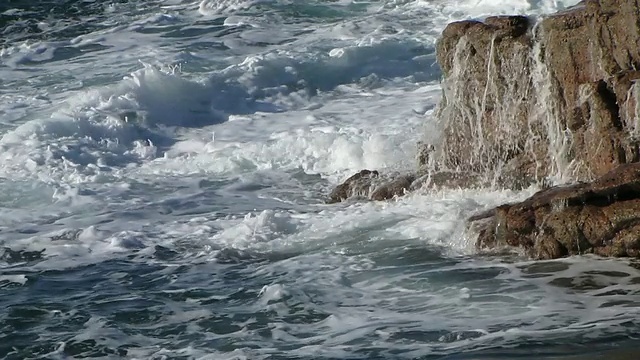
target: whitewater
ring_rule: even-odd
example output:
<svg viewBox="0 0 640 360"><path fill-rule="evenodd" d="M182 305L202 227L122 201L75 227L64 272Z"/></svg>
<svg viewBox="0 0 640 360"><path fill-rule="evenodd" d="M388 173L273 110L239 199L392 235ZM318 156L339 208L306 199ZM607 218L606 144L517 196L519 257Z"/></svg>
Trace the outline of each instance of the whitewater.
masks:
<svg viewBox="0 0 640 360"><path fill-rule="evenodd" d="M332 188L361 168L397 173L415 170L417 141L436 141L439 131L435 111L441 95L441 72L435 59L435 42L450 21L504 14L546 15L576 4L577 0L350 0L146 0L124 1L64 0L5 0L0 5L0 359L517 359L634 359L639 339L640 265L632 260L602 259L587 256L535 263L516 254L479 254L464 228L466 218L489 207L529 197L537 188L517 192L494 189L423 190L385 202L348 201L329 205L324 202Z"/></svg>

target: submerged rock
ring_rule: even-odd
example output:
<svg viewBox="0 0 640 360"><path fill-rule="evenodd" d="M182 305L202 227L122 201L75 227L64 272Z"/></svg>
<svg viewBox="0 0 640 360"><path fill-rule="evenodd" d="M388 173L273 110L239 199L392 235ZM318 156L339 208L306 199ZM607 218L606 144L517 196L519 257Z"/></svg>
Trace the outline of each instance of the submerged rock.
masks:
<svg viewBox="0 0 640 360"><path fill-rule="evenodd" d="M522 249L530 256L536 259L551 259L565 256L591 253L604 256L620 257L625 256L636 257L640 256L640 162L621 166L590 183L579 183L571 185L548 188L537 193L523 202L503 205L469 219L469 229L478 234L477 243L478 249L513 247Z"/></svg>
<svg viewBox="0 0 640 360"><path fill-rule="evenodd" d="M410 188L415 178L412 174L381 177L378 171L362 170L353 175L339 185L331 192L327 201L329 204L343 201L353 197L364 197L373 200L385 200L404 195Z"/></svg>
<svg viewBox="0 0 640 360"><path fill-rule="evenodd" d="M355 196L366 196L369 192L372 185L372 179L379 176L378 171L363 170L353 175L347 179L341 184L336 187L330 194L327 203L335 203L340 202Z"/></svg>
<svg viewBox="0 0 640 360"><path fill-rule="evenodd" d="M392 174L380 175L378 171L362 170L353 175L335 188L330 194L327 203L337 203L351 198L358 197L379 201L386 200L403 195L420 188L426 188L437 190L445 188L449 189L462 188L485 187L490 185L482 182L482 178L479 174L443 171L441 172L423 172L415 174Z"/></svg>
<svg viewBox="0 0 640 360"><path fill-rule="evenodd" d="M390 181L385 182L375 187L371 193L370 198L373 200L385 200L390 199L397 196L401 196L405 195L410 188L415 178L413 175L402 175Z"/></svg>

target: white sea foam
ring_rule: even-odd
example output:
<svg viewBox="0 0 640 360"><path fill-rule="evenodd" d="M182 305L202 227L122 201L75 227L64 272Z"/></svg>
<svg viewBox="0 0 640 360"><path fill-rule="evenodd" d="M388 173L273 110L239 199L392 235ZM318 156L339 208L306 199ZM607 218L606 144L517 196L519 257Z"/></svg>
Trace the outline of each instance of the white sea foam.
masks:
<svg viewBox="0 0 640 360"><path fill-rule="evenodd" d="M540 14L571 5L572 1L511 2L483 1L389 1L366 4L349 2L315 3L295 11L329 13L319 24L277 13L288 1L174 1L129 15L128 4L107 5L99 29L64 41L22 40L1 50L0 86L23 88L25 93L1 93L0 184L0 290L15 292L30 286L30 277L63 276L66 270L110 269L91 291L109 301L154 300L147 318L118 323L111 310L93 309L90 301L55 315L76 322L90 312L73 334L54 335L58 343L44 357L63 358L80 342L114 350L127 345L127 358L184 357L223 359L257 359L281 356L348 358L368 351L383 358L438 356L495 347L511 348L528 341L572 343L575 339L630 333L629 325L637 316L637 271L627 261L574 258L541 263L479 255L463 230L467 216L489 207L527 197L535 188L520 192L477 190L422 191L386 202L350 202L328 206L321 202L331 187L361 168L395 171L413 170L416 140L434 133L432 111L439 98L439 71L435 63L434 42L447 21L510 13ZM56 60L65 50L78 53L66 62ZM126 294L100 293L103 284ZM41 341L49 335L42 327Z"/></svg>
<svg viewBox="0 0 640 360"><path fill-rule="evenodd" d="M244 140L252 136L255 143L239 149L250 157L258 151L269 162L278 161L274 157L283 147L296 152L297 165L314 172L325 171L330 167L353 170L362 166L384 166L404 156L408 150L407 144L396 150L397 145L387 141L385 131L380 131L381 126L396 126L390 117L399 115L381 107L393 105L393 99L388 92L377 95L369 92L367 83L353 88L340 84L358 81L358 76L372 75L379 86L389 80L413 74L423 66L423 60L412 60L416 44L411 41L391 46L389 42L341 49L341 56L329 55L315 59L297 59L291 54L269 54L245 59L241 64L224 69L200 81L189 80L172 71L163 71L147 64L117 84L104 88L82 92L71 98L47 119L32 120L4 134L0 141L5 151L4 171L26 174L72 167L74 172L61 174L46 174L56 179L58 175L74 181L94 181L97 170L166 155L170 158L198 147L192 140L181 141L163 153L157 147L177 140L174 133L162 131L157 127L173 127L200 128L244 117L253 121L257 135L270 134L258 129L271 125L285 129L295 126L296 116L305 116L307 124L322 123L320 128L300 129L294 137L284 133L273 133L270 140L244 131L238 132L237 124L224 124L215 131L224 136L226 127L235 130L234 137ZM333 90L353 92L343 103L337 103L328 116L316 105L305 111L277 116L282 111L307 105L311 99L309 92ZM349 106L355 106L363 100L375 102L376 114L361 114L362 122L377 133L362 134L355 127ZM318 154L313 144L331 152L322 164L308 165ZM397 111L403 112L414 121L410 126L416 126L421 120L408 109L400 107ZM398 60L410 66L401 71L387 64ZM226 152L222 163L244 155ZM413 99L417 108L423 100L418 92ZM337 110L342 113L338 122L332 121ZM362 138L361 145L349 143L356 138ZM406 96L404 91L396 91L397 96ZM206 142L202 149L212 149ZM331 101L333 96L327 96L325 101ZM266 124L267 120L281 123ZM260 117L268 119L258 123ZM269 164L257 164L258 168ZM267 145L258 142L267 140Z"/></svg>
<svg viewBox="0 0 640 360"><path fill-rule="evenodd" d="M217 15L233 13L234 12L247 9L257 4L271 2L268 0L202 0L198 7L198 11L203 15Z"/></svg>
<svg viewBox="0 0 640 360"><path fill-rule="evenodd" d="M73 165L121 166L127 163L148 160L167 154L170 158L190 152L200 144L187 139L165 152L158 149L162 140L173 141L173 134L149 133L145 126L177 126L200 127L243 116L255 121L251 113L281 111L310 104L310 109L323 105L310 103L310 91L351 90L342 84L357 83L361 89L380 87L395 79L415 79L418 73L424 80L438 73L435 69L428 70L434 60L429 45L420 41L434 42L435 38L399 30L390 31L385 26L377 26L364 36L354 32L341 46L327 49L324 57L310 56L305 52L280 51L248 56L243 62L228 67L198 81L188 80L177 74L163 72L147 64L119 84L98 90L82 93L69 101L66 110L54 113L50 119L32 121L3 136L2 143L10 145L6 152L4 169L9 176L45 171L72 165L72 174L39 174L43 177L57 179L62 176L69 181L92 181L96 179L95 169L79 168ZM270 158L269 151L295 151L298 166L312 172L331 172L342 171L341 175L361 167L384 167L405 155L409 148L403 140L403 149L394 155L397 140L385 141L385 132L377 128L361 140L362 144L352 143L361 135L349 136L350 129L337 127L335 133L347 135L328 135L316 140L318 133L316 129L288 138L271 139L272 144L260 145L253 151L249 148L227 153L215 166L222 172L230 168L224 163L236 157L241 164L258 152ZM82 46L113 41L103 30L96 34L77 37L64 46ZM244 7L250 3L202 1L200 7ZM143 127L122 122L119 118L128 112L146 120ZM316 160L311 140L334 154ZM34 49L34 54L45 53L37 49L54 48L62 45L23 44L24 49ZM139 24L153 23L160 19L175 19L179 15L155 14ZM407 2L394 11L412 11L413 7L435 6L418 2ZM316 116L312 121L324 120L311 111L299 116ZM289 116L281 127L290 127L289 121L300 121ZM261 122L256 128L256 134L270 134L257 129L268 125ZM529 11L530 7L519 4L518 9ZM205 141L203 148L211 149L213 145ZM2 50L9 54L23 50ZM19 59L33 57L26 52ZM464 4L451 5L464 10ZM350 101L355 107L363 101ZM545 4L536 8L547 11ZM396 121L390 118L385 123L392 124ZM16 65L22 60L9 60ZM255 164L259 169L268 164ZM189 143L193 144L189 150L184 148ZM287 145L283 141L299 143ZM508 7L500 11L512 11ZM399 91L398 96L407 96Z"/></svg>
<svg viewBox="0 0 640 360"><path fill-rule="evenodd" d="M7 283L12 284L16 284L24 286L27 283L28 279L25 275L21 274L16 274L18 275L0 275L0 287L4 287Z"/></svg>

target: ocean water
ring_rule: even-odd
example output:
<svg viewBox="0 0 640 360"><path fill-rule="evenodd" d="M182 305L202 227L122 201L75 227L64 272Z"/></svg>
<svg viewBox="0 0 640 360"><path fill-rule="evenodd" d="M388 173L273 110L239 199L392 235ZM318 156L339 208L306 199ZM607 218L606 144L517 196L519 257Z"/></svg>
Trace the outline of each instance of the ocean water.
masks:
<svg viewBox="0 0 640 360"><path fill-rule="evenodd" d="M330 206L323 201L333 186L362 168L401 173L415 168L416 141L438 135L434 111L440 97L441 72L435 60L434 43L448 22L500 14L544 15L575 4L576 0L370 0L131 0L4 0L0 2L0 328L1 359L634 359L640 340L640 265L634 261L580 257L534 263L515 254L478 254L463 230L465 217L489 207L524 198L536 191L465 190L423 191L385 202L350 201Z"/></svg>

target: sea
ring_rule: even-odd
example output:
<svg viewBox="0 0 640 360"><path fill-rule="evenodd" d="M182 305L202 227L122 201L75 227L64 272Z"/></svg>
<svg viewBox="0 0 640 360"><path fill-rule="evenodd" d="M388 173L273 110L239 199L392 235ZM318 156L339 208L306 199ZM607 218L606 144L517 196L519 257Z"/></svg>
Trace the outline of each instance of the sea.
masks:
<svg viewBox="0 0 640 360"><path fill-rule="evenodd" d="M525 199L538 189L424 189L382 203L353 199L337 204L325 204L328 193L339 183L362 168L397 174L415 170L417 141L438 139L437 105L441 97L442 74L435 57L435 43L448 22L505 14L524 14L538 18L576 4L576 0L0 0L0 359L639 359L640 337L640 263L634 260L575 257L551 261L532 261L517 253L478 252L464 224L469 216L503 203Z"/></svg>

